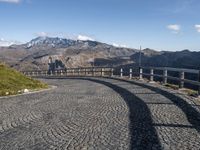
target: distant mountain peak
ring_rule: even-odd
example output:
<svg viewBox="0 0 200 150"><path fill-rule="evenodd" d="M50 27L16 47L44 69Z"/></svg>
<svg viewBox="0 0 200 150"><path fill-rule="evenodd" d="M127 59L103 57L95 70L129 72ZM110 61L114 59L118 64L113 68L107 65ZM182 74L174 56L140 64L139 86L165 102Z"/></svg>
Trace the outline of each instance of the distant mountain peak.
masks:
<svg viewBox="0 0 200 150"><path fill-rule="evenodd" d="M98 45L102 44L106 45L105 44L100 42L94 41L91 39L85 39L87 38L81 40L79 39L76 40L72 39L68 39L56 37L40 36L33 39L29 42L23 45L25 47L23 48L29 49L40 48L38 49L59 48L67 48L71 46L75 46L87 48L92 47L96 47Z"/></svg>
<svg viewBox="0 0 200 150"><path fill-rule="evenodd" d="M6 40L2 38L0 38L0 46L7 47L12 45L16 45L23 44L21 42L17 41L10 40Z"/></svg>
<svg viewBox="0 0 200 150"><path fill-rule="evenodd" d="M190 52L190 50L186 49L184 50L181 51L183 52Z"/></svg>
<svg viewBox="0 0 200 150"><path fill-rule="evenodd" d="M31 48L35 46L54 47L68 47L73 45L77 42L75 40L67 39L56 37L54 37L40 36L36 38L25 44L27 45L24 47L29 48Z"/></svg>

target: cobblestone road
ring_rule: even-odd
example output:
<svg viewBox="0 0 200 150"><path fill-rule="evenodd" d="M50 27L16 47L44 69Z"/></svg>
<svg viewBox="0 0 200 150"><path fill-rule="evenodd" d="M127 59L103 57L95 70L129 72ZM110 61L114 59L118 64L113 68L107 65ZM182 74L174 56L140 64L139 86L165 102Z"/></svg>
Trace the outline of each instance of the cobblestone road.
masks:
<svg viewBox="0 0 200 150"><path fill-rule="evenodd" d="M199 105L192 103L183 97L173 94L168 91L154 87L150 85L137 82L126 82L121 80L107 79L98 79L94 78L88 79L80 79L45 79L47 83L57 86L57 88L47 91L32 94L0 99L0 150L35 149L35 150L56 149L78 149L88 150L99 149L104 150L109 149L113 150L118 149L124 150L129 149L142 150L155 149L181 149L189 149L200 150L200 116Z"/></svg>

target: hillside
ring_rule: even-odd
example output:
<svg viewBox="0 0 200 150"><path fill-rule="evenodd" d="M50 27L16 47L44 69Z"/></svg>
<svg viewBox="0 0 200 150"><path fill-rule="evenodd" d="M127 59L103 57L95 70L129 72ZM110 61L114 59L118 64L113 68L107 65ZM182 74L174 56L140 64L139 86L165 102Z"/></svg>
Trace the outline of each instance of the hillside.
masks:
<svg viewBox="0 0 200 150"><path fill-rule="evenodd" d="M0 96L9 95L17 94L22 93L24 89L32 90L36 90L40 89L47 88L47 85L36 80L29 78L18 72L13 69L10 68L2 64L0 64Z"/></svg>
<svg viewBox="0 0 200 150"><path fill-rule="evenodd" d="M61 38L43 37L38 37L24 44L18 45L14 45L7 47L0 47L0 61L4 62L10 66L20 71L25 70L48 70L48 60L50 56L54 60L58 60L65 68L80 67L90 67L94 64L96 66L112 66L117 67L122 66L138 66L139 58L139 50L135 49L120 47L116 47L108 44L95 41L85 41L66 39ZM186 50L176 52L158 51L147 48L147 49L142 50L142 66L172 67L194 69L200 69L200 52L193 52Z"/></svg>
<svg viewBox="0 0 200 150"><path fill-rule="evenodd" d="M188 50L179 51L175 52L169 52L165 51L161 52L158 52L151 50L151 52L145 53L145 49L142 53L142 58L141 56L142 62L142 66L146 66L163 67L170 67L179 68L198 69L199 71L200 67L200 52L192 52ZM133 60L138 63L139 53L136 53L131 56L131 60Z"/></svg>
<svg viewBox="0 0 200 150"><path fill-rule="evenodd" d="M48 60L50 56L55 60L61 60L65 67L80 67L78 66L88 67L92 66L93 60L96 59L98 60L103 59L109 60L116 57L118 58L131 55L137 52L139 50L134 49L117 47L107 44L95 41L85 41L65 39L60 38L44 37L38 37L25 44L19 45L13 45L9 47L0 47L0 61L6 62L9 66L13 67L18 70L27 70L27 68L31 70L42 70L48 68ZM124 63L130 63L125 61Z"/></svg>

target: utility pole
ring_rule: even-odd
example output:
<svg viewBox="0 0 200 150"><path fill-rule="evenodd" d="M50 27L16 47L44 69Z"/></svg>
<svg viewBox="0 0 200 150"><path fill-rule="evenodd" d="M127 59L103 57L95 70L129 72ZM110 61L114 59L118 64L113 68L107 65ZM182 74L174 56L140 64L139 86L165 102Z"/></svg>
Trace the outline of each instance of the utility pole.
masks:
<svg viewBox="0 0 200 150"><path fill-rule="evenodd" d="M93 49L93 69L95 65L95 64L94 51Z"/></svg>
<svg viewBox="0 0 200 150"><path fill-rule="evenodd" d="M142 80L143 71L141 67L141 53L142 49L140 45L139 59L139 79Z"/></svg>
<svg viewBox="0 0 200 150"><path fill-rule="evenodd" d="M140 45L140 49L139 58L139 69L141 66L141 55L142 47Z"/></svg>
<svg viewBox="0 0 200 150"><path fill-rule="evenodd" d="M109 66L113 67L113 65L111 55L111 49L109 49L109 59L111 63Z"/></svg>

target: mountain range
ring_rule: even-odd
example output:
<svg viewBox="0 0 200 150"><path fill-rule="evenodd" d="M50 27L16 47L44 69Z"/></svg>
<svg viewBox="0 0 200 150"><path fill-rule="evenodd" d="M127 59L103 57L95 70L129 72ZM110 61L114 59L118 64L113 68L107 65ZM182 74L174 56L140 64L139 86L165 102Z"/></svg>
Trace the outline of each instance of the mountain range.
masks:
<svg viewBox="0 0 200 150"><path fill-rule="evenodd" d="M6 47L0 47L0 62L4 62L10 66L20 71L25 70L47 70L49 57L51 57L55 60L61 60L65 67L91 67L92 65L99 66L122 66L126 65L131 66L138 66L140 52L138 49L119 47L96 41L85 40L87 41L67 39L55 37L38 37L24 44L13 45ZM200 69L200 52L192 52L188 50L179 51L179 52L158 51L147 48L141 51L142 65L145 66L170 67L188 68L195 69Z"/></svg>

